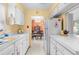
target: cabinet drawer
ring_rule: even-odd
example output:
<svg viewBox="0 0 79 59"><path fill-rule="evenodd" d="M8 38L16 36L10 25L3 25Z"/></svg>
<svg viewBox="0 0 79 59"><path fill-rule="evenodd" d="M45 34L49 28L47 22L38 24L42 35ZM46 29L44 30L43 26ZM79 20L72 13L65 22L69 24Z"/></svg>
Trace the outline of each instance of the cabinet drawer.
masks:
<svg viewBox="0 0 79 59"><path fill-rule="evenodd" d="M54 48L50 48L50 55L56 55L56 49Z"/></svg>
<svg viewBox="0 0 79 59"><path fill-rule="evenodd" d="M56 41L55 40L54 41L52 37L50 40L50 43L54 44L55 45L56 45Z"/></svg>
<svg viewBox="0 0 79 59"><path fill-rule="evenodd" d="M14 55L14 45L9 46L8 48L5 48L1 53L0 51L0 55Z"/></svg>
<svg viewBox="0 0 79 59"><path fill-rule="evenodd" d="M62 46L63 45L57 44L57 51L59 51L64 55L72 55L72 53Z"/></svg>
<svg viewBox="0 0 79 59"><path fill-rule="evenodd" d="M50 54L55 55L56 53L56 43L52 38L50 41Z"/></svg>

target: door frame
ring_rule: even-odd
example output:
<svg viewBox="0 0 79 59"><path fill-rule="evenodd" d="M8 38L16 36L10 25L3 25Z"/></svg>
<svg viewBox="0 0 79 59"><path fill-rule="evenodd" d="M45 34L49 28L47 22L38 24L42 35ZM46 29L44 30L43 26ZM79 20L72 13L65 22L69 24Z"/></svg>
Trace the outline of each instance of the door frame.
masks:
<svg viewBox="0 0 79 59"><path fill-rule="evenodd" d="M32 20L36 18L40 18L44 20L44 24L45 22L45 17L43 16L39 16L35 15L37 16L31 16L31 35L32 33ZM30 39L31 42L30 43L32 47L32 34L31 36L31 41Z"/></svg>

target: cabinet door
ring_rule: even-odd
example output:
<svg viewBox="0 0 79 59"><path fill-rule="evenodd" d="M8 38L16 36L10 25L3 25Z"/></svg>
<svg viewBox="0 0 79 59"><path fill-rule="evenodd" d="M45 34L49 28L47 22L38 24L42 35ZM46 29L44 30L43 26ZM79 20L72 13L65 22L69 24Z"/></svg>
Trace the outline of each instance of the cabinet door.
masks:
<svg viewBox="0 0 79 59"><path fill-rule="evenodd" d="M18 42L18 54L22 55L23 53L23 46L22 48L23 44L23 40L21 38Z"/></svg>
<svg viewBox="0 0 79 59"><path fill-rule="evenodd" d="M5 12L5 8L4 4L0 3L0 29L6 30L6 19Z"/></svg>
<svg viewBox="0 0 79 59"><path fill-rule="evenodd" d="M50 54L55 55L56 53L56 43L53 39L53 37L50 41Z"/></svg>
<svg viewBox="0 0 79 59"><path fill-rule="evenodd" d="M15 24L22 25L24 25L24 15L22 11L17 7L16 10L16 14L15 12L16 17L15 20Z"/></svg>
<svg viewBox="0 0 79 59"><path fill-rule="evenodd" d="M15 44L15 54L18 55L22 54L22 39L18 39L18 40Z"/></svg>
<svg viewBox="0 0 79 59"><path fill-rule="evenodd" d="M23 54L25 54L27 50L27 46L26 39L23 39L23 47L22 45L23 49Z"/></svg>
<svg viewBox="0 0 79 59"><path fill-rule="evenodd" d="M43 43L45 52L47 52L47 43L45 38Z"/></svg>
<svg viewBox="0 0 79 59"><path fill-rule="evenodd" d="M57 44L57 49L58 51L56 52L60 51L62 55L72 55L72 53L70 52L62 46L59 44Z"/></svg>
<svg viewBox="0 0 79 59"><path fill-rule="evenodd" d="M25 54L29 46L29 37L28 33L24 35L22 39L23 39L23 54Z"/></svg>
<svg viewBox="0 0 79 59"><path fill-rule="evenodd" d="M29 46L29 32L26 36L26 37L27 49Z"/></svg>
<svg viewBox="0 0 79 59"><path fill-rule="evenodd" d="M61 2L58 6L58 12L61 13L62 13L63 10L65 12L66 7L68 6L69 8L68 4L69 6L69 3L62 3L61 5Z"/></svg>
<svg viewBox="0 0 79 59"><path fill-rule="evenodd" d="M1 52L0 51L0 55L14 55L14 45L12 45L6 48Z"/></svg>
<svg viewBox="0 0 79 59"><path fill-rule="evenodd" d="M15 55L16 55L20 54L19 47L19 42L17 42L19 41L15 42Z"/></svg>
<svg viewBox="0 0 79 59"><path fill-rule="evenodd" d="M9 3L11 4L8 4L8 17L7 15L9 22L9 24L12 25L15 23L15 5L17 4L13 3Z"/></svg>
<svg viewBox="0 0 79 59"><path fill-rule="evenodd" d="M9 55L14 55L15 54L14 50L15 52L14 48L14 44L8 48L10 50L8 54Z"/></svg>

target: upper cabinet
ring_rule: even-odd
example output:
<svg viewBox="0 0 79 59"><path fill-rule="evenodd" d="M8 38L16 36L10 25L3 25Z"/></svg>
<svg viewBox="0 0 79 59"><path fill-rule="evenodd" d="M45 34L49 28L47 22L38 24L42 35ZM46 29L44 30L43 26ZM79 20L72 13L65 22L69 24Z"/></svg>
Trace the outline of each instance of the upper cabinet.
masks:
<svg viewBox="0 0 79 59"><path fill-rule="evenodd" d="M24 25L24 16L23 12L20 12L22 11L18 8L16 8L15 11L16 12L15 15L15 24L22 25Z"/></svg>
<svg viewBox="0 0 79 59"><path fill-rule="evenodd" d="M9 5L8 3L8 14L7 18L8 16L8 21L10 22L7 22L11 25L15 24L15 9L16 5L14 3L10 3Z"/></svg>
<svg viewBox="0 0 79 59"><path fill-rule="evenodd" d="M9 4L8 5L8 14L7 18L8 16L8 21L10 22L7 22L11 25L17 24L18 25L23 25L24 23L24 15L22 11L17 7L16 8L16 4L15 3L11 3Z"/></svg>
<svg viewBox="0 0 79 59"><path fill-rule="evenodd" d="M54 11L53 11L51 16L53 16L51 17L62 15L60 14L65 13L69 11L75 7L75 6L79 5L78 3L59 3L56 7Z"/></svg>
<svg viewBox="0 0 79 59"><path fill-rule="evenodd" d="M56 7L54 11L53 10L53 15L51 16L53 16L57 15L58 11Z"/></svg>
<svg viewBox="0 0 79 59"><path fill-rule="evenodd" d="M1 4L0 2L0 29L5 29L5 25L6 23L5 18L6 20L5 13L5 8L4 4Z"/></svg>
<svg viewBox="0 0 79 59"><path fill-rule="evenodd" d="M69 4L70 3L60 3L58 6L58 12L62 12Z"/></svg>

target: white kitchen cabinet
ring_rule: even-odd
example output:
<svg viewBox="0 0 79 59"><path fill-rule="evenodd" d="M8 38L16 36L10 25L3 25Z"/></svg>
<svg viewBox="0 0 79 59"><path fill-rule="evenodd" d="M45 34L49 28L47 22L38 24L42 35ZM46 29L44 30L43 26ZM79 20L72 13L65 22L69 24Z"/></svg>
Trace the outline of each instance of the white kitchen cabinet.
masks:
<svg viewBox="0 0 79 59"><path fill-rule="evenodd" d="M20 40L16 42L15 43L15 55L20 55L20 50L22 49L21 46L22 45L20 41Z"/></svg>
<svg viewBox="0 0 79 59"><path fill-rule="evenodd" d="M67 3L60 3L60 4L56 6L56 7L52 13L52 17L55 16L59 15L60 14L66 10L64 9L68 9L66 7L70 4Z"/></svg>
<svg viewBox="0 0 79 59"><path fill-rule="evenodd" d="M14 55L15 54L14 51L14 45L12 45L4 49L0 52L0 55Z"/></svg>
<svg viewBox="0 0 79 59"><path fill-rule="evenodd" d="M25 37L26 39L27 47L28 49L29 43L29 31L28 33Z"/></svg>
<svg viewBox="0 0 79 59"><path fill-rule="evenodd" d="M15 24L22 25L24 25L24 13L17 7L15 10Z"/></svg>
<svg viewBox="0 0 79 59"><path fill-rule="evenodd" d="M23 54L25 54L29 46L28 47L28 43L29 45L27 37L29 36L25 35L24 36L22 39L23 39L22 45L24 46L22 46L23 50Z"/></svg>
<svg viewBox="0 0 79 59"><path fill-rule="evenodd" d="M58 12L62 13L62 10L63 12L66 8L68 6L69 8L68 4L69 6L69 3L60 3L58 6Z"/></svg>
<svg viewBox="0 0 79 59"><path fill-rule="evenodd" d="M57 44L57 54L59 54L58 52L62 53L60 54L62 55L72 55L72 53L70 52L60 44L58 42Z"/></svg>
<svg viewBox="0 0 79 59"><path fill-rule="evenodd" d="M44 50L47 54L47 43L46 45L47 42L45 38L43 42L44 48Z"/></svg>
<svg viewBox="0 0 79 59"><path fill-rule="evenodd" d="M30 34L26 33L28 34L18 35L19 39L18 40L15 44L15 53L18 55L24 55L26 52L29 46L29 36L28 35Z"/></svg>
<svg viewBox="0 0 79 59"><path fill-rule="evenodd" d="M9 24L12 25L16 24L19 25L24 25L24 15L22 11L17 7L16 8L16 4L14 3L10 3L12 4L8 4L8 17L7 15L9 22Z"/></svg>
<svg viewBox="0 0 79 59"><path fill-rule="evenodd" d="M7 22L11 25L15 24L15 10L16 4L14 3L9 3L8 6L8 14L7 18L8 16L8 21L10 22Z"/></svg>
<svg viewBox="0 0 79 59"><path fill-rule="evenodd" d="M9 49L8 55L14 55L15 53L14 54L15 49L14 48L14 44L10 46Z"/></svg>
<svg viewBox="0 0 79 59"><path fill-rule="evenodd" d="M26 52L29 46L29 33L24 33L26 34L19 34L12 37L15 37L16 40L8 42L7 43L7 44L0 46L0 55L25 55Z"/></svg>
<svg viewBox="0 0 79 59"><path fill-rule="evenodd" d="M28 48L26 41L27 40L23 40L23 54L25 54L27 50L27 46Z"/></svg>
<svg viewBox="0 0 79 59"><path fill-rule="evenodd" d="M58 43L58 42L54 40L56 39L52 37L50 41L50 55L73 55L73 52L72 52L66 48L62 45L60 44L62 43Z"/></svg>
<svg viewBox="0 0 79 59"><path fill-rule="evenodd" d="M6 18L5 13L6 15L5 8L4 4L0 3L0 30L2 30L6 31L7 27L6 29Z"/></svg>
<svg viewBox="0 0 79 59"><path fill-rule="evenodd" d="M15 44L15 54L18 55L23 55L24 53L23 54L25 47L24 49L24 45L23 42L24 44L24 39L20 38Z"/></svg>
<svg viewBox="0 0 79 59"><path fill-rule="evenodd" d="M53 55L57 54L57 50L56 43L55 41L51 39L50 42L50 54Z"/></svg>
<svg viewBox="0 0 79 59"><path fill-rule="evenodd" d="M24 41L22 39L18 41L19 45L18 43L18 49L19 55L22 55L23 53L23 43Z"/></svg>

